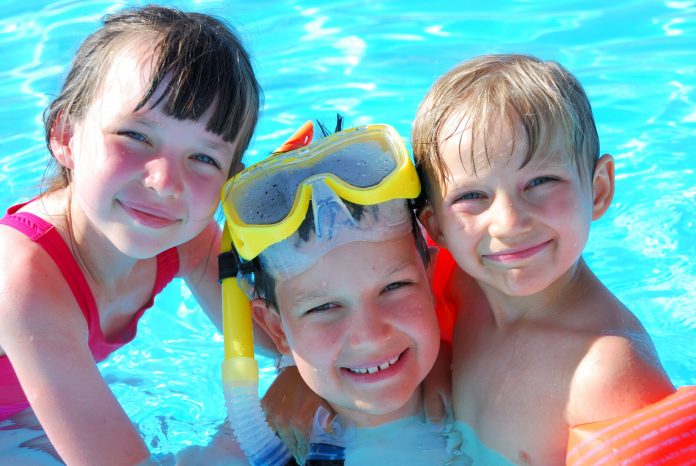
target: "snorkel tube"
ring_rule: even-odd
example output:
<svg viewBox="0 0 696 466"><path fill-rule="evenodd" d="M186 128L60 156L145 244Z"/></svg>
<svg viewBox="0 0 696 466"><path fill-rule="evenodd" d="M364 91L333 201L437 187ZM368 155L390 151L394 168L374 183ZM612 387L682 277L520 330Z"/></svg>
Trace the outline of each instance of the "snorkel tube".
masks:
<svg viewBox="0 0 696 466"><path fill-rule="evenodd" d="M219 279L222 290L222 303L224 346L224 359L222 365L222 380L229 420L235 436L250 463L255 466L267 465L274 466L298 466L287 448L269 426L261 407L258 395L258 365L254 357L253 336L253 328L250 301L240 287L237 279L238 271L238 258L230 234L230 225L226 216L221 242L221 252L218 257ZM312 141L313 127L309 120L275 152L287 152L307 145ZM223 204L227 201L224 187L220 196Z"/></svg>
<svg viewBox="0 0 696 466"><path fill-rule="evenodd" d="M224 337L225 357L222 363L222 386L224 391L228 417L237 441L252 465L290 466L297 465L290 452L269 426L263 413L258 395L259 377L259 367L254 356L254 347L253 326L249 301L237 282L238 265L226 217L222 235L222 246L218 258L219 278L222 289L222 329ZM312 140L313 123L307 122L276 151L283 152L305 146ZM225 189L221 195L221 201L225 203Z"/></svg>
<svg viewBox="0 0 696 466"><path fill-rule="evenodd" d="M236 255L232 248L232 244L227 223L223 229L221 253L218 258L219 268L219 278L222 289L222 302L224 345L224 359L222 365L222 380L229 420L236 438L250 463L255 466L270 465L286 466L297 465L289 451L269 426L261 407L258 395L258 364L254 358L253 339L253 326L249 299L240 288L237 279L237 264Z"/></svg>

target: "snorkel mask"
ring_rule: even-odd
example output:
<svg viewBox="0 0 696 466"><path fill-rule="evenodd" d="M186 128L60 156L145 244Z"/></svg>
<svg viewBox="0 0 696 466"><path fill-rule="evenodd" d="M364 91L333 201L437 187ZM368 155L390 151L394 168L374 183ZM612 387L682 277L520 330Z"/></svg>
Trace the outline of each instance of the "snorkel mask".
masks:
<svg viewBox="0 0 696 466"><path fill-rule="evenodd" d="M325 137L308 146L275 155L240 172L223 186L221 197L226 220L223 233L223 252L220 256L220 276L223 292L223 326L225 346L225 360L223 364L223 386L258 383L258 367L254 358L250 304L253 288L252 277L247 269L248 262L258 258L264 270L275 279L287 279L307 270L332 249L352 241L385 241L411 233L413 218L407 200L416 198L420 192L420 185L415 168L398 133L389 125L370 125L344 130ZM234 428L233 411L240 411L230 407L230 417Z"/></svg>

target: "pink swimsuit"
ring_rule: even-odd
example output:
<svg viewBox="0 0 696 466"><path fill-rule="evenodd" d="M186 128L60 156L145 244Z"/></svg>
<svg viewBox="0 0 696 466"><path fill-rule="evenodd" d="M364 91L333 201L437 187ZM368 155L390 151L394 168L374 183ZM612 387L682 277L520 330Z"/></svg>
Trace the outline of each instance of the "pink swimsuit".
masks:
<svg viewBox="0 0 696 466"><path fill-rule="evenodd" d="M58 266L71 289L87 322L89 335L88 345L96 362L102 361L111 353L133 339L136 335L137 323L144 311L152 306L155 297L174 277L178 271L179 265L178 255L175 248L164 251L157 256L157 271L154 286L150 299L135 315L122 334L111 341L107 341L101 329L98 311L95 299L83 274L65 242L53 225L30 213L17 211L25 204L21 204L8 209L6 216L0 219L0 224L11 227L24 234L44 249ZM29 403L21 387L10 362L6 356L0 356L0 420L6 419L29 407Z"/></svg>

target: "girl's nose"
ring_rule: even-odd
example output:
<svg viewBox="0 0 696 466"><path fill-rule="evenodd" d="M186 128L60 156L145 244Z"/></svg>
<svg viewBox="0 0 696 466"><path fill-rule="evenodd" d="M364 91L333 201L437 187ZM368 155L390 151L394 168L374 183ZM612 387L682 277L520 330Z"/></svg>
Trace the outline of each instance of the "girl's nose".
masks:
<svg viewBox="0 0 696 466"><path fill-rule="evenodd" d="M177 197L183 192L183 187L181 171L176 162L164 156L161 156L151 160L146 164L144 184L147 188L152 189L157 192L160 196L166 197L168 196Z"/></svg>
<svg viewBox="0 0 696 466"><path fill-rule="evenodd" d="M528 230L530 223L530 217L522 200L506 194L497 194L489 210L490 216L489 231L492 237L508 237L517 235Z"/></svg>

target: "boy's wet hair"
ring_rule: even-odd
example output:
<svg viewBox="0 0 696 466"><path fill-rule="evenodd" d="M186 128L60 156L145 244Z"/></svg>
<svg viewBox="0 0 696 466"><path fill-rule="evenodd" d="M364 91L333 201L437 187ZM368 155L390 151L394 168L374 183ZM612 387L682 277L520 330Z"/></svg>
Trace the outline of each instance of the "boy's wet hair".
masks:
<svg viewBox="0 0 696 466"><path fill-rule="evenodd" d="M488 148L493 146L505 125L513 131L514 138L510 153L514 150L514 145L525 139L528 145L523 167L538 154L543 156L556 147L563 148L575 164L582 179L591 178L599 152L598 136L589 101L579 81L558 63L526 55L483 55L462 63L438 79L420 104L412 129L412 146L424 190L431 193L432 183L441 186L450 175L445 167L440 150L441 141L450 137L461 138L461 133L466 127L471 129L472 140L469 150L473 166L476 167L473 150L477 138L482 138L486 157L490 160ZM523 139L514 134L519 124L524 130ZM457 126L447 122L453 116L460 119Z"/></svg>
<svg viewBox="0 0 696 466"><path fill-rule="evenodd" d="M125 47L152 39L156 61L146 93L133 112L147 105L151 108L160 105L165 114L180 120L197 120L211 107L212 113L205 128L228 142L236 142L231 175L238 167L242 156L250 141L257 121L262 95L250 59L234 29L221 20L205 14L188 12L160 6L146 6L125 10L105 17L101 28L90 35L80 46L59 95L44 112L46 142L52 154L50 141L57 125L70 125L83 119L88 109L96 100L115 57ZM48 192L66 187L70 183L71 171L56 163L54 155L53 163L57 166L46 184ZM165 78L168 82L163 94L156 100L150 100Z"/></svg>
<svg viewBox="0 0 696 466"><path fill-rule="evenodd" d="M259 257L257 257L248 263L248 272L253 274L250 281L253 287L253 297L264 299L267 305L272 307L278 311L275 279L265 271ZM416 247L426 268L429 265L430 259L428 247L420 226L417 221L414 210L409 209L412 221L412 232ZM310 202L307 215L298 229L298 235L301 240L306 242L311 241L314 235L314 225L313 210ZM364 211L363 206L343 200L344 204L355 220L360 221Z"/></svg>

